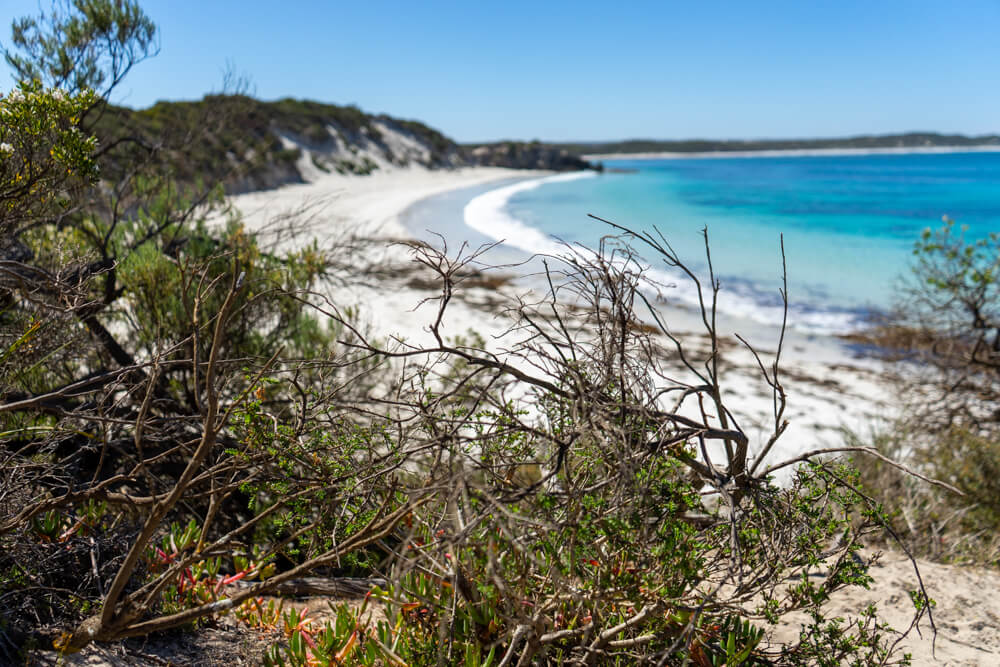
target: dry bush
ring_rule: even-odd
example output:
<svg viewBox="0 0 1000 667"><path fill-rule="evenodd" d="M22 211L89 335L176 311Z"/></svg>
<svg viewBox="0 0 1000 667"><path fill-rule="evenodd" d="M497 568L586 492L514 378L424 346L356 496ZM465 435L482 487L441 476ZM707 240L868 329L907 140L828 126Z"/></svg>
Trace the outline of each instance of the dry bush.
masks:
<svg viewBox="0 0 1000 667"><path fill-rule="evenodd" d="M901 635L889 632L873 617L860 614L856 626L823 617L822 605L837 588L868 583L867 565L857 554L865 537L886 527L876 503L861 491L856 472L828 456L864 446L807 453L791 461L766 464L765 457L786 427L778 354L769 366L761 360L761 382L774 394L773 432L762 442L751 442L730 411L719 371L715 319L718 284L710 273L706 286L679 260L662 237L617 228L622 236L605 238L598 250L569 249L565 257L547 259L548 294L513 307L511 329L491 347L446 339L441 325L463 268L480 256L462 249L455 258L422 245L414 249L416 260L439 275L441 291L429 329L437 343L428 347L377 344L357 332L350 344L370 354L402 363L392 394L382 398L388 428L408 442L408 474L432 494L380 545L392 555L384 572L391 588L376 594L388 607L391 623L368 629L346 622L340 635L330 630L328 650L370 638L360 663L399 658L409 664L772 664L841 664L892 664L905 658L892 651ZM636 245L696 283L703 300L703 321L710 345L704 357L694 357L647 296L651 287ZM795 646L768 646L765 630L788 613L809 610L813 619ZM272 653L271 661L295 664L324 653L300 646L299 652ZM790 486L778 487L770 477L776 470L798 464ZM810 577L823 563L830 569L825 579ZM927 598L918 582L914 595L918 602ZM689 379L677 379L678 362Z"/></svg>
<svg viewBox="0 0 1000 667"><path fill-rule="evenodd" d="M183 151L227 123L229 108L206 106L150 144L119 125L100 146L92 138L94 123L114 123L106 101L87 91L73 94L32 83L1 99L0 205L0 544L0 654L9 659L30 645L76 650L90 643L186 626L317 570L341 568L397 521L412 499L392 482L394 443L362 416L341 412L338 400L362 406L373 366L335 345L336 328L320 320L307 306L309 289L336 271L350 248L287 247L304 222L293 218L280 231L282 248L247 230L239 219L219 210L218 188L174 181L167 156ZM13 44L24 56L16 70L31 73L32 62L55 84L114 86L134 63L150 54L152 25L134 2L67 1L39 20L19 20ZM82 63L90 80L71 68Z"/></svg>
<svg viewBox="0 0 1000 667"><path fill-rule="evenodd" d="M1000 564L1000 486L1000 448L995 440L978 436L956 427L936 432L931 438L913 422L902 420L882 431L868 436L863 441L896 461L904 461L932 477L948 482L955 490L929 485L873 457L860 456L857 461L863 487L885 507L895 533L913 554L938 561L970 563L994 566ZM860 445L862 440L857 434L848 434L849 441Z"/></svg>
<svg viewBox="0 0 1000 667"><path fill-rule="evenodd" d="M997 530L1000 526L1000 464L1000 295L998 279L1000 248L997 234L977 240L966 240L964 230L948 219L939 230L926 230L915 246L916 261L895 310L884 325L870 333L870 340L893 361L895 389L900 399L901 417L868 438L882 451L956 487L960 494L919 484L876 462L866 461L862 467L866 487L883 502L893 517L895 529L916 552L931 558L997 565L1000 554Z"/></svg>

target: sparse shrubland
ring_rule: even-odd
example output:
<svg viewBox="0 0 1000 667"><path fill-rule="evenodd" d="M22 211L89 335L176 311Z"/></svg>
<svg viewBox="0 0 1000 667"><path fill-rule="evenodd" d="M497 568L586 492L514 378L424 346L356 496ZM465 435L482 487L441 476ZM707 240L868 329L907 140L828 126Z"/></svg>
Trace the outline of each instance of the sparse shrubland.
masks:
<svg viewBox="0 0 1000 667"><path fill-rule="evenodd" d="M890 511L896 531L917 553L936 559L1000 565L1000 311L1000 235L970 240L956 223L948 219L938 230L926 230L914 248L915 264L895 314L870 339L897 362L895 383L903 400L902 416L872 436L878 448L961 490L962 494L920 484L877 462L865 461L865 483Z"/></svg>
<svg viewBox="0 0 1000 667"><path fill-rule="evenodd" d="M163 131L163 145L149 147L140 135L107 143L91 139L107 108L85 77L66 93L46 79L0 99L0 115L26 119L0 127L0 250L0 654L12 661L51 646L65 652L174 629L194 631L228 615L251 627L279 628L285 638L266 654L272 664L659 665L880 665L906 662L896 649L900 637L867 609L851 619L826 618L822 606L838 588L868 585L870 561L858 554L865 540L884 532L888 519L845 462L805 453L793 462L770 462L766 456L785 429L780 353L760 363L760 381L775 396L770 433L755 442L731 414L717 352L715 277L700 283L662 237L619 228L594 251L576 249L548 262L549 293L515 304L500 356L475 337L452 339L442 327L443 316L477 255L413 245L413 257L439 288L429 347L373 338L337 296L335 277L356 249L287 243L297 221L285 221L280 247L268 233L248 231L220 199L214 172L179 180L169 155L188 150L196 134ZM674 336L665 315L647 298L649 261L680 271L699 288L708 350L699 353ZM342 606L326 628L273 600L289 590L343 590L346 575L365 600L364 608ZM146 20L134 2L75 0L59 15L111 25ZM151 49L146 39L128 43L126 60L83 59L116 81ZM769 645L767 631L790 612L810 614L797 643ZM928 612L926 592L914 580L914 622ZM188 108L226 125L219 106ZM775 485L773 472L796 465L789 485ZM680 380L667 368L667 358L687 369ZM64 49L55 37L38 48ZM98 159L116 166L98 175Z"/></svg>

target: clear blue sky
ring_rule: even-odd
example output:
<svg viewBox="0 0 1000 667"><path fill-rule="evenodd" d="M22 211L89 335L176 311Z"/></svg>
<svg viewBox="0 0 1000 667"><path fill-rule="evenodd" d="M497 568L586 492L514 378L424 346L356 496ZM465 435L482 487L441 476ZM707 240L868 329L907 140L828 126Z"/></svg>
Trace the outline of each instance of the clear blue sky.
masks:
<svg viewBox="0 0 1000 667"><path fill-rule="evenodd" d="M724 2L707 0L681 2L575 1L444 2L195 0L146 0L140 3L161 29L161 54L135 68L115 100L139 108L161 99L193 99L219 87L227 60L252 78L258 98L269 99L291 96L344 104L355 103L366 110L422 120L461 142L498 139L597 140L632 138L745 138L835 136L920 130L976 134L1000 132L1000 0L903 1L881 0ZM37 13L38 0L3 0L0 10L0 38L6 44L12 17ZM10 87L9 71L0 78L0 88Z"/></svg>

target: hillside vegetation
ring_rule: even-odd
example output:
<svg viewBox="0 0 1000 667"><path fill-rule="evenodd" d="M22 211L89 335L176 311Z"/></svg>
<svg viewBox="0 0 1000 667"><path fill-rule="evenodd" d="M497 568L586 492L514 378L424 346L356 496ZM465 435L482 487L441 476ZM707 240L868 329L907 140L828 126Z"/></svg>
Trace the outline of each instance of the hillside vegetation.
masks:
<svg viewBox="0 0 1000 667"><path fill-rule="evenodd" d="M369 114L354 106L342 106L288 98L267 103L244 95L210 95L193 102L160 102L142 111L108 106L93 128L102 146L114 145L124 139L137 140L150 149L158 151L171 168L173 177L183 182L222 182L229 193L269 188L302 181L310 171L363 175L385 167L417 165L432 169L482 165L528 169L577 170L595 167L562 149L536 143L508 142L484 146L462 146L438 131L418 121L400 119L384 114ZM131 157L122 160L105 157L102 166L111 177L122 177ZM169 147L184 144L184 151Z"/></svg>

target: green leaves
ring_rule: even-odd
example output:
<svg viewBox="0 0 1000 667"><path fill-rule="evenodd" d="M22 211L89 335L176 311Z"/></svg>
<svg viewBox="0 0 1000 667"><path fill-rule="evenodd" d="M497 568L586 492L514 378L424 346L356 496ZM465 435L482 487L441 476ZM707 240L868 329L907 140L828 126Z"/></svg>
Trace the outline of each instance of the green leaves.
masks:
<svg viewBox="0 0 1000 667"><path fill-rule="evenodd" d="M156 26L144 13L137 3L131 0L63 0L47 13L43 12L37 17L22 17L12 22L12 43L17 51L8 49L3 52L7 62L20 79L35 80L76 93L91 89L100 90L105 97L134 64L156 52Z"/></svg>
<svg viewBox="0 0 1000 667"><path fill-rule="evenodd" d="M992 233L985 237L969 241L965 237L966 226L956 227L955 221L946 218L942 227L936 230L925 229L914 247L914 254L919 258L914 270L918 277L931 288L940 292L939 298L953 298L964 302L973 297L977 303L986 305L982 295L983 291L996 289L997 277L1000 272L1000 235Z"/></svg>
<svg viewBox="0 0 1000 667"><path fill-rule="evenodd" d="M98 176L97 166L92 156L97 146L96 140L78 128L79 116L97 99L91 91L85 91L70 95L58 89L46 89L38 81L25 81L5 96L0 96L0 233L9 234L31 222L60 213L67 205L64 196L73 188L91 183Z"/></svg>

